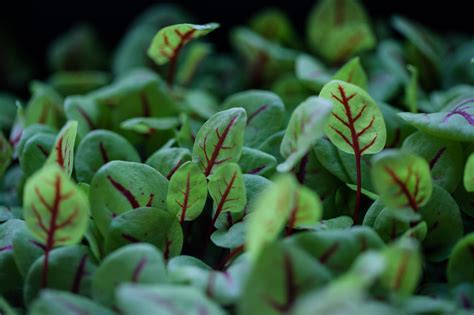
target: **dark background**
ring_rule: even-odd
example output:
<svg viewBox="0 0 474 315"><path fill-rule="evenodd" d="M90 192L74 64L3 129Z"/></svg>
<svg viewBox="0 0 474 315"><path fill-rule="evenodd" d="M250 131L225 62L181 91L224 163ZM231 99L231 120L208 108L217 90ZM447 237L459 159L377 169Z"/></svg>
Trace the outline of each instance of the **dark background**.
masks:
<svg viewBox="0 0 474 315"><path fill-rule="evenodd" d="M77 1L40 1L0 0L0 33L5 33L16 41L29 59L33 61L37 68L36 76L40 78L45 75L44 63L45 59L45 51L52 40L72 26L86 20L96 27L101 37L109 48L113 49L127 29L131 21L148 7L159 2L150 0L116 1L85 0ZM306 17L316 0L294 0L278 1L256 0L238 1L232 0L218 1L200 0L167 1L169 3L178 3L196 16L199 23L214 21L221 23L221 29L213 34L213 42L224 49L227 47L227 40L228 30L233 26L247 22L249 18L260 10L267 7L278 7L286 11L300 32L304 32ZM474 34L471 12L467 1L459 1L455 0L445 1L440 0L432 1L401 0L397 1L377 0L379 1L362 1L373 18L385 19L396 13L404 15L441 32L460 31L467 33Z"/></svg>

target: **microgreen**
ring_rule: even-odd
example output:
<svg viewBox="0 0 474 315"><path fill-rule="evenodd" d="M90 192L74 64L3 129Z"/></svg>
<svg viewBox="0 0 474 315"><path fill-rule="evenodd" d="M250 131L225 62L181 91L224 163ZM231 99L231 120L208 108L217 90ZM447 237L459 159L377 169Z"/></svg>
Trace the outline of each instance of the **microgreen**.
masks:
<svg viewBox="0 0 474 315"><path fill-rule="evenodd" d="M146 315L151 314L194 315L423 314L471 314L474 309L474 235L474 75L472 69L472 39L462 34L440 36L402 16L377 22L377 35L361 2L354 0L321 0L308 14L306 34L301 34L283 10L268 9L249 17L248 25L237 26L229 31L230 52L212 44L213 36L205 36L219 27L219 23L189 24L196 19L173 5L156 5L136 19L111 58L106 57L100 33L89 26L77 26L53 43L47 55L51 73L42 81L31 81L29 95L0 92L0 314L63 315ZM13 62L18 71L6 71L7 81L26 70Z"/></svg>

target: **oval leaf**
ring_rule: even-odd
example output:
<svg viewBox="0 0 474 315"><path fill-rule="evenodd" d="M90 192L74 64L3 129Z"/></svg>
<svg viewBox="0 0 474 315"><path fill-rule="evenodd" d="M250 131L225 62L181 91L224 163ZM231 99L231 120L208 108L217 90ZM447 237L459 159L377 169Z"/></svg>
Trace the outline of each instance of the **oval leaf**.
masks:
<svg viewBox="0 0 474 315"><path fill-rule="evenodd" d="M231 212L236 213L242 211L247 203L245 186L242 174L239 166L234 163L229 163L224 166L220 167L216 172L209 177L209 192L214 202L214 213L212 221L212 227L215 223L220 214L224 212Z"/></svg>
<svg viewBox="0 0 474 315"><path fill-rule="evenodd" d="M386 129L384 120L381 112L373 99L362 89L352 84L340 81L332 81L324 86L320 94L321 97L332 100L334 104L333 110L324 131L330 139L340 150L357 155L376 153L382 150L386 142Z"/></svg>
<svg viewBox="0 0 474 315"><path fill-rule="evenodd" d="M103 235L105 235L111 220L117 215L131 209L135 209L144 206L165 209L166 194L168 189L168 180L157 171L148 165L133 162L117 161L111 161L100 168L94 176L91 183L90 190L90 196L91 212L97 226Z"/></svg>
<svg viewBox="0 0 474 315"><path fill-rule="evenodd" d="M409 124L428 134L441 138L456 141L474 142L474 99L468 99L464 98L459 101L451 108L446 111L428 114L422 113L417 114L413 113L399 113L399 116Z"/></svg>
<svg viewBox="0 0 474 315"><path fill-rule="evenodd" d="M60 168L55 165L51 165L43 168L28 180L25 186L24 195L24 215L26 223L29 229L34 236L47 247L51 249L56 246L74 244L80 241L87 228L89 214L89 210L87 197L66 175Z"/></svg>
<svg viewBox="0 0 474 315"><path fill-rule="evenodd" d="M115 251L105 258L97 270L92 283L92 295L95 300L106 306L113 306L115 303L115 292L121 283L137 283L152 284L166 282L166 270L162 254L154 246L147 244L133 244L121 248Z"/></svg>
<svg viewBox="0 0 474 315"><path fill-rule="evenodd" d="M210 23L202 25L188 24L177 24L168 26L163 28L155 35L149 48L148 49L148 56L154 60L158 65L162 65L168 62L177 56L184 45L188 43L190 40L204 36L219 27L219 23Z"/></svg>
<svg viewBox="0 0 474 315"><path fill-rule="evenodd" d="M237 162L240 157L244 139L244 131L247 120L246 111L242 108L234 108L228 110L216 113L201 127L198 133L194 144L192 156L194 161L198 162L206 177L213 173L217 168L230 162Z"/></svg>
<svg viewBox="0 0 474 315"><path fill-rule="evenodd" d="M291 212L294 202L294 192L296 188L296 182L291 174L282 175L274 180L274 183L263 191L255 202L253 213L249 214L245 247L254 260L266 244L275 240L284 227Z"/></svg>
<svg viewBox="0 0 474 315"><path fill-rule="evenodd" d="M427 203L431 196L432 190L432 182L429 165L425 160L416 155L393 149L385 151L373 158L372 179L376 191L387 206L395 208L400 208L409 207L416 212L422 206Z"/></svg>
<svg viewBox="0 0 474 315"><path fill-rule="evenodd" d="M69 121L61 130L58 135L55 142L54 148L50 154L46 163L47 164L51 164L55 163L59 165L64 170L68 177L71 176L74 164L74 146L76 138L78 123L77 121Z"/></svg>
<svg viewBox="0 0 474 315"><path fill-rule="evenodd" d="M166 202L167 202L168 210L172 213L176 213L182 224L185 221L191 221L195 219L201 214L207 199L207 183L206 179L198 165L193 162L186 162L173 175L170 180Z"/></svg>
<svg viewBox="0 0 474 315"><path fill-rule="evenodd" d="M225 315L226 313L216 303L211 300L203 293L195 288L176 285L160 285L156 286L146 285L135 285L129 284L121 286L117 292L118 305L123 314L128 315L150 314L163 315L185 314L190 315L200 315L204 314L215 315Z"/></svg>
<svg viewBox="0 0 474 315"><path fill-rule="evenodd" d="M313 146L317 139L323 136L324 129L327 120L334 107L326 100L316 97L311 97L302 103L293 111L280 147L280 153L287 160L277 167L278 171L283 172L291 170L308 151Z"/></svg>

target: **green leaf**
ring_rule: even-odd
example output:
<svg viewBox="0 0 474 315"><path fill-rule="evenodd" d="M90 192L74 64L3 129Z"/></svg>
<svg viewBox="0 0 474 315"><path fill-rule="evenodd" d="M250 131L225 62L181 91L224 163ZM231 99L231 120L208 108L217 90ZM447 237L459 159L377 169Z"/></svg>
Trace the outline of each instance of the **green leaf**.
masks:
<svg viewBox="0 0 474 315"><path fill-rule="evenodd" d="M464 231L463 221L461 215L459 207L456 201L448 192L434 184L432 195L428 203L420 209L420 214L428 226L428 232L423 243L424 256L426 260L437 262L445 260L450 256L452 249L458 241L462 238Z"/></svg>
<svg viewBox="0 0 474 315"><path fill-rule="evenodd" d="M405 96L404 103L406 106L410 111L410 112L415 113L418 111L417 101L418 97L418 72L417 68L411 65L408 65L407 68L410 73L411 74L410 79L405 86Z"/></svg>
<svg viewBox="0 0 474 315"><path fill-rule="evenodd" d="M398 115L409 124L428 134L441 138L456 141L474 142L474 103L473 99L463 98L458 100L451 106L445 109L441 112L427 114L423 113L416 114L414 113L401 113Z"/></svg>
<svg viewBox="0 0 474 315"><path fill-rule="evenodd" d="M183 111L190 114L192 116L198 116L202 118L207 119L214 114L217 110L218 104L218 100L214 95L209 92L204 90L195 89L189 90L181 92L177 91L177 95L184 94L184 96L177 96L183 98L181 102L183 106Z"/></svg>
<svg viewBox="0 0 474 315"><path fill-rule="evenodd" d="M193 160L199 164L206 177L213 173L217 169L230 162L236 162L239 160L244 140L244 132L247 121L247 116L244 108L234 108L228 110L222 111L215 114L203 124L196 136L192 154Z"/></svg>
<svg viewBox="0 0 474 315"><path fill-rule="evenodd" d="M474 154L471 154L468 158L465 166L464 173L464 186L467 192L474 192Z"/></svg>
<svg viewBox="0 0 474 315"><path fill-rule="evenodd" d="M296 191L294 198L294 203L292 208L287 225L290 228L306 228L314 225L321 219L322 215L322 206L320 201L319 196L310 189L304 186L300 186Z"/></svg>
<svg viewBox="0 0 474 315"><path fill-rule="evenodd" d="M129 135L131 132L126 132L120 128L120 124L125 120L136 117L166 117L175 115L178 111L175 102L172 97L166 84L155 72L147 69L135 69L107 86L90 93L89 96L97 105L100 110L100 127L105 128L123 135Z"/></svg>
<svg viewBox="0 0 474 315"><path fill-rule="evenodd" d="M74 120L78 122L78 128L77 132L80 139L84 138L88 132L98 128L100 124L101 114L101 110L97 103L91 98L86 96L70 96L65 99L64 103L64 107L65 115L68 120Z"/></svg>
<svg viewBox="0 0 474 315"><path fill-rule="evenodd" d="M411 152L422 157L428 162L434 183L438 184L449 192L454 192L460 183L462 178L462 170L463 158L462 147L459 143L435 137L419 132L415 132L405 139L402 146L403 150Z"/></svg>
<svg viewBox="0 0 474 315"><path fill-rule="evenodd" d="M0 274L0 296L3 296L9 300L22 291L23 281L21 271L17 268L14 256L15 254L13 244L13 237L19 232L25 229L23 220L11 219L0 225L0 267L2 271Z"/></svg>
<svg viewBox="0 0 474 315"><path fill-rule="evenodd" d="M212 227L221 213L228 212L238 213L242 211L247 203L245 186L242 174L239 166L234 163L228 163L220 168L209 177L209 184L208 182L209 193L213 200L214 209L214 213L212 221Z"/></svg>
<svg viewBox="0 0 474 315"><path fill-rule="evenodd" d="M421 256L419 252L417 244L412 241L407 240L403 240L386 248L382 253L383 253L386 266L380 280L382 286L394 292L403 296L407 296L414 292L422 275L422 263Z"/></svg>
<svg viewBox="0 0 474 315"><path fill-rule="evenodd" d="M116 289L123 283L131 283L154 284L166 282L167 275L162 253L157 250L154 246L147 244L133 244L121 248L115 251L106 257L96 271L92 284L92 295L95 301L107 306L114 306L116 302L120 301L121 299L116 300L115 295Z"/></svg>
<svg viewBox="0 0 474 315"><path fill-rule="evenodd" d="M334 274L339 275L347 271L361 252L373 249L379 249L383 246L383 242L377 234L372 229L365 227L356 227L344 229L339 228L313 231L301 232L286 240L293 247L301 248L326 267Z"/></svg>
<svg viewBox="0 0 474 315"><path fill-rule="evenodd" d="M367 76L360 62L360 57L355 57L349 61L342 67L336 72L332 78L332 80L337 80L342 81L356 85L365 90L367 90L368 85L368 81Z"/></svg>
<svg viewBox="0 0 474 315"><path fill-rule="evenodd" d="M393 27L403 35L431 62L431 66L439 67L441 61L440 57L440 52L441 48L437 39L430 31L420 25L400 16L396 16L392 18L392 23Z"/></svg>
<svg viewBox="0 0 474 315"><path fill-rule="evenodd" d="M248 90L231 95L222 103L222 108L227 109L238 107L244 108L247 114L247 121L245 126L244 143L248 147L256 148L264 142L269 137L283 128L285 119L285 107L279 96L269 91L257 90ZM271 124L267 123L271 120Z"/></svg>
<svg viewBox="0 0 474 315"><path fill-rule="evenodd" d="M332 217L335 211L334 206L335 193L334 193L341 184L341 182L327 170L319 160L315 153L315 147L307 153L293 170L293 172L299 183L308 187L315 191L321 198L325 211L324 215L327 217ZM324 182L324 186L320 184ZM326 141L330 144L329 140Z"/></svg>
<svg viewBox="0 0 474 315"><path fill-rule="evenodd" d="M168 211L177 215L181 223L194 220L200 215L204 208L207 198L207 182L205 177L198 165L193 162L186 162L174 173L170 180L166 202L167 202ZM214 177L218 172L211 176Z"/></svg>
<svg viewBox="0 0 474 315"><path fill-rule="evenodd" d="M206 293L207 297L222 305L229 306L236 303L241 298L243 286L245 284L250 266L249 262L246 256L239 256L229 267L222 271L214 270L206 264L198 259L190 256L180 256L172 259L168 264L169 276L173 283L187 285L197 288Z"/></svg>
<svg viewBox="0 0 474 315"><path fill-rule="evenodd" d="M87 197L67 176L57 165L51 165L43 168L38 172L27 180L24 191L24 215L27 226L33 235L49 249L58 246L78 243L82 238L87 228L89 209Z"/></svg>
<svg viewBox="0 0 474 315"><path fill-rule="evenodd" d="M145 208L145 207L127 211L114 218L110 225L105 238L104 248L106 253L111 253L119 248L132 243L149 243L155 246L161 250L165 259L179 255L181 251L183 243L183 233L179 222L175 216L164 210L156 208Z"/></svg>
<svg viewBox="0 0 474 315"><path fill-rule="evenodd" d="M96 266L93 259L90 255L87 247L80 245L75 245L55 249L49 253L48 262L48 288L60 290L69 291L75 294L89 296L90 292L92 279L96 270ZM43 288L42 287L43 268L44 264L45 256L43 255L32 264L25 279L24 294L25 303L29 304L33 301Z"/></svg>
<svg viewBox="0 0 474 315"><path fill-rule="evenodd" d="M289 73L279 77L276 81L274 81L271 87L271 91L279 95L281 98L288 112L292 112L296 107L298 105L309 97L313 95L313 94L310 90L306 88L305 84L294 75Z"/></svg>
<svg viewBox="0 0 474 315"><path fill-rule="evenodd" d="M211 23L202 25L190 24L177 24L168 26L163 28L155 35L149 48L148 49L148 56L153 59L153 61L159 65L165 64L177 56L177 55L184 45L188 43L190 40L204 36L219 27L219 23Z"/></svg>
<svg viewBox="0 0 474 315"><path fill-rule="evenodd" d="M245 239L246 225L244 222L237 222L229 227L228 229L219 229L213 232L211 236L211 241L219 247L232 249L237 248L245 243Z"/></svg>
<svg viewBox="0 0 474 315"><path fill-rule="evenodd" d="M401 44L391 39L386 39L381 42L378 46L377 53L378 58L382 64L387 70L390 73L397 79L397 82L409 82L409 77L407 71L406 65L406 61L404 59L404 54L403 49Z"/></svg>
<svg viewBox="0 0 474 315"><path fill-rule="evenodd" d="M371 252L361 256L354 264L354 267L346 274L334 280L322 289L312 291L302 298L296 305L293 313L297 315L312 314L367 314L374 315L381 314L394 315L398 314L397 310L385 304L373 301L368 298L367 288L373 284L379 275L383 272L384 264L383 258L377 253Z"/></svg>
<svg viewBox="0 0 474 315"><path fill-rule="evenodd" d="M53 134L40 132L28 138L24 144L20 157L20 165L25 176L29 177L41 168L46 162L50 154L53 150L55 143L56 136Z"/></svg>
<svg viewBox="0 0 474 315"><path fill-rule="evenodd" d="M105 67L107 61L105 51L100 39L91 25L82 23L74 26L57 39L49 46L48 53L48 64L50 69L54 71L67 70L80 70L101 69Z"/></svg>
<svg viewBox="0 0 474 315"><path fill-rule="evenodd" d="M78 95L85 94L89 92L104 86L109 83L110 79L109 75L107 73L98 71L92 71L62 71L56 72L49 77L48 81L54 89L58 91L61 95L65 96L70 95Z"/></svg>
<svg viewBox="0 0 474 315"><path fill-rule="evenodd" d="M178 126L179 122L177 118L173 117L164 117L160 118L150 117L136 117L123 121L120 125L121 129L130 130L142 134L149 135L153 133L158 130L169 130L174 128Z"/></svg>
<svg viewBox="0 0 474 315"><path fill-rule="evenodd" d="M90 200L92 216L98 228L103 235L106 235L107 230L110 223L114 217L128 210L134 209L145 206L166 209L165 203L168 186L168 180L156 170L147 165L133 162L117 161L111 161L100 168L92 178L90 190Z"/></svg>
<svg viewBox="0 0 474 315"><path fill-rule="evenodd" d="M144 162L154 168L162 174L167 178L170 179L173 175L183 164L191 159L191 154L189 150L185 148L178 148L173 147L169 148L162 148L154 153Z"/></svg>
<svg viewBox="0 0 474 315"><path fill-rule="evenodd" d="M3 92L0 92L0 130L7 130L11 128L14 124L15 118L17 112L17 108L15 104L16 100L15 96L11 94Z"/></svg>
<svg viewBox="0 0 474 315"><path fill-rule="evenodd" d="M431 197L432 189L432 182L429 165L425 160L417 155L397 150L391 149L384 152L374 157L373 162L373 167L371 172L372 178L376 191L387 206L397 208L410 207L413 211L417 212L419 208L427 203Z"/></svg>
<svg viewBox="0 0 474 315"><path fill-rule="evenodd" d="M323 63L311 56L306 54L300 54L297 58L295 68L296 77L306 86L310 89L316 92L319 92L323 86L331 80L331 75Z"/></svg>
<svg viewBox="0 0 474 315"><path fill-rule="evenodd" d="M474 274L473 270L469 267L474 260L472 249L474 246L474 233L470 233L465 236L457 243L449 260L447 270L447 275L448 283L452 286L463 283L474 283Z"/></svg>
<svg viewBox="0 0 474 315"><path fill-rule="evenodd" d="M119 160L135 162L140 162L140 156L132 145L123 137L113 132L106 130L93 130L86 135L79 144L75 158L75 172L77 180L84 183L90 183L95 173L104 165L113 160Z"/></svg>
<svg viewBox="0 0 474 315"><path fill-rule="evenodd" d="M63 99L51 87L39 82L33 82L30 88L32 93L32 95L27 105L24 113L25 115L25 126L30 126L34 124L44 124L56 129L60 126L62 118L62 107Z"/></svg>
<svg viewBox="0 0 474 315"><path fill-rule="evenodd" d="M122 38L115 52L112 64L113 74L120 76L126 74L135 69L151 66L152 62L147 55L147 49L156 33L156 30L169 25L182 22L191 19L188 13L181 8L177 6L169 4L158 4L150 7L137 18L130 28Z"/></svg>
<svg viewBox="0 0 474 315"><path fill-rule="evenodd" d="M276 158L278 162L283 162L284 160L280 153L280 147L284 134L284 130L277 133L276 133L265 140L258 148L258 149L275 157Z"/></svg>
<svg viewBox="0 0 474 315"><path fill-rule="evenodd" d="M2 131L0 131L0 178L2 178L5 171L7 169L11 162L13 155L13 148L5 137Z"/></svg>
<svg viewBox="0 0 474 315"><path fill-rule="evenodd" d="M264 246L258 258L254 263L243 290L243 294L238 304L238 313L251 315L264 314L272 315L277 314L288 314L288 312L294 305L299 297L303 295L312 289L320 288L330 280L331 276L327 269L321 264L317 262L309 255L297 247L290 246L286 246L280 243L274 243Z"/></svg>
<svg viewBox="0 0 474 315"><path fill-rule="evenodd" d="M16 152L20 159L24 148L24 146L28 140L32 137L41 133L52 134L50 135L56 136L56 131L50 127L45 125L42 125L36 124L25 128L19 132L19 137L17 136L14 142L15 144L16 142Z"/></svg>
<svg viewBox="0 0 474 315"><path fill-rule="evenodd" d="M203 60L211 54L213 50L213 48L210 44L201 42L195 42L190 45L182 65L179 69L177 76L177 80L181 85L186 86L193 82L192 81L203 62Z"/></svg>
<svg viewBox="0 0 474 315"><path fill-rule="evenodd" d="M135 285L129 284L121 286L117 292L117 300L120 310L126 315L150 314L163 315L183 314L196 315L204 314L215 315L225 315L226 313L220 306L205 296L205 294L194 288L177 285Z"/></svg>
<svg viewBox="0 0 474 315"><path fill-rule="evenodd" d="M239 161L239 165L241 168L243 173L247 174L251 174L263 176L267 177L273 173L275 169L277 162L275 157L270 154L263 152L259 150L247 147L243 147L241 157Z"/></svg>
<svg viewBox="0 0 474 315"><path fill-rule="evenodd" d="M12 239L13 251L14 256L17 267L23 277L26 277L28 271L33 263L40 257L44 254L44 250L42 244L38 242L24 224L23 227L17 227Z"/></svg>
<svg viewBox="0 0 474 315"><path fill-rule="evenodd" d="M70 121L63 127L57 136L55 141L54 148L50 154L47 160L45 165L57 164L63 169L68 177L70 177L72 173L74 165L74 146L76 138L78 124L77 121Z"/></svg>
<svg viewBox="0 0 474 315"><path fill-rule="evenodd" d="M325 131L330 140L342 151L358 155L376 153L382 150L386 142L386 128L382 114L375 102L364 90L352 84L339 81L332 81L324 86L320 94L321 97L332 100L334 104L332 113L325 128Z"/></svg>
<svg viewBox="0 0 474 315"><path fill-rule="evenodd" d="M255 202L253 213L249 214L245 247L252 259L256 259L265 244L272 242L276 239L285 226L291 212L294 202L294 192L297 184L292 175L281 175L274 180L274 184L266 188L261 194Z"/></svg>
<svg viewBox="0 0 474 315"><path fill-rule="evenodd" d="M3 297L0 297L0 311L3 312L4 315L16 315L18 314L8 303Z"/></svg>
<svg viewBox="0 0 474 315"><path fill-rule="evenodd" d="M323 138L318 141L314 147L314 151L317 158L322 165L327 170L341 181L345 183L356 183L356 171L354 168L355 160L353 155L344 152L340 150L327 138ZM362 174L369 172L371 168L368 156L361 158L361 166ZM369 177L362 177L362 187L369 189L373 188Z"/></svg>
<svg viewBox="0 0 474 315"><path fill-rule="evenodd" d="M231 41L236 50L242 55L247 64L247 77L251 84L255 86L259 86L267 82L271 82L277 77L293 71L295 60L297 55L296 51L285 48L274 42L268 40L249 29L244 27L238 27L231 31Z"/></svg>
<svg viewBox="0 0 474 315"><path fill-rule="evenodd" d="M299 44L296 41L296 33L294 28L285 12L279 9L273 8L268 8L258 13L250 20L250 25L253 30L270 41L279 43L286 46L295 46Z"/></svg>
<svg viewBox="0 0 474 315"><path fill-rule="evenodd" d="M75 315L79 314L98 315L112 315L116 313L98 304L87 298L66 292L48 289L43 291L42 292L37 300L33 303L29 314L34 315Z"/></svg>
<svg viewBox="0 0 474 315"><path fill-rule="evenodd" d="M383 114L386 125L387 131L387 135L386 148L394 148L399 147L405 138L415 131L415 128L414 128L408 124L402 119L398 115L401 111L397 108L383 102L379 102L378 104Z"/></svg>
<svg viewBox="0 0 474 315"><path fill-rule="evenodd" d="M327 60L332 63L342 62L352 55L359 52L373 48L375 44L375 37L369 25L365 10L358 1L352 0L337 1L329 0L319 2L311 11L308 18L307 29L307 33L308 41L312 49L318 53Z"/></svg>
<svg viewBox="0 0 474 315"><path fill-rule="evenodd" d="M276 168L279 172L290 171L309 150L319 138L323 136L324 128L330 114L333 109L331 103L326 100L316 97L310 97L296 108L293 112L289 121L285 134L281 143L280 154L287 160Z"/></svg>

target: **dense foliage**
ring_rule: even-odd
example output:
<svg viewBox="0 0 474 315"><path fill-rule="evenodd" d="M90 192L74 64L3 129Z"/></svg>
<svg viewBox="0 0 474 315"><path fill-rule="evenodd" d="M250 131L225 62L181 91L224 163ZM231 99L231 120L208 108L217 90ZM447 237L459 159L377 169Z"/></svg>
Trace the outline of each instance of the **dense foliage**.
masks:
<svg viewBox="0 0 474 315"><path fill-rule="evenodd" d="M142 14L131 26L113 55L108 55L93 28L77 26L51 45L48 62L52 75L47 80L30 82L31 96L27 101L2 91L0 97L0 313L42 315L203 315L238 314L242 315L431 314L472 314L474 310L474 68L474 42L462 33L444 37L400 16L374 25L357 0L321 0L308 15L306 37L296 31L284 12L274 9L259 12L247 25L233 29L230 36L233 52L221 53L209 41L220 24L190 24L194 17L176 7L159 5ZM16 62L19 72L27 67Z"/></svg>

